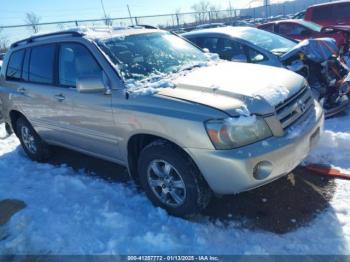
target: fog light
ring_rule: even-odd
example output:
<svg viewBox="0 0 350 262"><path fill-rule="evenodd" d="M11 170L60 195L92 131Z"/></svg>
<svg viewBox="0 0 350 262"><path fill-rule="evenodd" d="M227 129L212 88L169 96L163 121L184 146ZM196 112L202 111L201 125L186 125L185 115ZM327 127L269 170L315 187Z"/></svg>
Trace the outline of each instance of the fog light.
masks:
<svg viewBox="0 0 350 262"><path fill-rule="evenodd" d="M260 161L254 168L253 175L255 179L260 180L267 178L272 172L272 163L268 161Z"/></svg>

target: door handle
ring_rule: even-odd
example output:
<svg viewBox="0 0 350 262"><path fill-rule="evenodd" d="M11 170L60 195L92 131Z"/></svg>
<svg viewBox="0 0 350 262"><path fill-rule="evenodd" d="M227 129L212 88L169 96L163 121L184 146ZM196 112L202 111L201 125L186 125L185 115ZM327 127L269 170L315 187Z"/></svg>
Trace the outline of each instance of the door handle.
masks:
<svg viewBox="0 0 350 262"><path fill-rule="evenodd" d="M18 88L17 87L17 92L23 94L26 92L26 89L22 87Z"/></svg>
<svg viewBox="0 0 350 262"><path fill-rule="evenodd" d="M60 102L63 102L61 101L65 100L65 96L62 94L56 94L54 97Z"/></svg>

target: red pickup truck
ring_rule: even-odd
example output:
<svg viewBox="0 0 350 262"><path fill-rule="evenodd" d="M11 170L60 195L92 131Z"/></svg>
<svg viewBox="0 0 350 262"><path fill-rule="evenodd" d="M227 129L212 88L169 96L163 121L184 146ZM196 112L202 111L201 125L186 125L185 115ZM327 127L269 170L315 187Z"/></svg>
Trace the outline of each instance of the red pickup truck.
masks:
<svg viewBox="0 0 350 262"><path fill-rule="evenodd" d="M341 32L334 31L326 32L322 31L323 27L317 24L312 22L299 19L292 19L290 20L283 20L266 23L258 26L259 29L261 29L279 34L288 38L298 40L302 40L311 38L315 38L328 37L333 38L337 41L337 45L340 46L344 43L344 38Z"/></svg>
<svg viewBox="0 0 350 262"><path fill-rule="evenodd" d="M350 25L350 1L349 0L345 1L338 1L321 4L310 6L306 11L304 19L324 26L346 25Z"/></svg>

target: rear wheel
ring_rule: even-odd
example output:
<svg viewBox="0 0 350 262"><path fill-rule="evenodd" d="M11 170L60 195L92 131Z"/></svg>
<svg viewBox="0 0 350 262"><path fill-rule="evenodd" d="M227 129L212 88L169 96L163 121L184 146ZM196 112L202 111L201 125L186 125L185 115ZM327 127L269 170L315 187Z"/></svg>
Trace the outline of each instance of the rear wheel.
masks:
<svg viewBox="0 0 350 262"><path fill-rule="evenodd" d="M43 162L48 159L51 155L51 147L40 138L29 122L25 119L21 117L17 120L16 125L17 134L20 140L22 146L28 157L35 161Z"/></svg>
<svg viewBox="0 0 350 262"><path fill-rule="evenodd" d="M158 140L145 147L141 152L138 164L138 172L140 176L141 185L154 205L159 206L165 209L170 213L177 216L189 216L197 214L208 205L211 197L211 191L202 176L198 169L191 159L181 150L172 144L162 140Z"/></svg>

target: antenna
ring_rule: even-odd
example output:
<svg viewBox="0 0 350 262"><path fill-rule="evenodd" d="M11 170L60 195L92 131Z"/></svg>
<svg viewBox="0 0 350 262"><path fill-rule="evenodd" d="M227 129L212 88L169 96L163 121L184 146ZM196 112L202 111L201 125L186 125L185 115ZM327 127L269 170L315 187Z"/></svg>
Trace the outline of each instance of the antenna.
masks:
<svg viewBox="0 0 350 262"><path fill-rule="evenodd" d="M134 25L133 19L132 18L130 9L128 4L127 3L127 7L129 15L132 25Z"/></svg>

